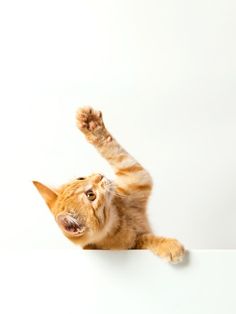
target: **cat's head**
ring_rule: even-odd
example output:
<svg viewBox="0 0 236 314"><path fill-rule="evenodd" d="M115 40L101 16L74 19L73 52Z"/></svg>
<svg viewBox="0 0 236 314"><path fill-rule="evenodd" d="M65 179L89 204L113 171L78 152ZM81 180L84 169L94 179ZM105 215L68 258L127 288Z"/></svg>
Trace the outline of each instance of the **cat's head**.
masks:
<svg viewBox="0 0 236 314"><path fill-rule="evenodd" d="M112 186L110 181L100 174L94 174L87 177L80 177L64 185L58 189L51 189L39 182L33 181L34 184L50 209L55 218L56 221L63 232L68 238L77 243L82 245L87 243L101 233L108 221L109 217L109 209L112 198Z"/></svg>

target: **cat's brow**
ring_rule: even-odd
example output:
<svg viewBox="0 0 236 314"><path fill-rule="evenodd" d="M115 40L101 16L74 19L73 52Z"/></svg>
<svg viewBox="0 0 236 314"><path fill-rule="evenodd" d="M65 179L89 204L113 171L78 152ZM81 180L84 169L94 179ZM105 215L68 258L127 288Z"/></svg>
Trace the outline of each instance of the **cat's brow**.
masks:
<svg viewBox="0 0 236 314"><path fill-rule="evenodd" d="M78 194L85 192L84 191L84 187L82 186L78 188L74 191Z"/></svg>
<svg viewBox="0 0 236 314"><path fill-rule="evenodd" d="M88 191L93 189L93 187L90 183L89 185L86 185L84 189L84 191Z"/></svg>
<svg viewBox="0 0 236 314"><path fill-rule="evenodd" d="M75 193L80 194L93 189L93 185L89 184L85 185L83 185L79 187L75 190Z"/></svg>

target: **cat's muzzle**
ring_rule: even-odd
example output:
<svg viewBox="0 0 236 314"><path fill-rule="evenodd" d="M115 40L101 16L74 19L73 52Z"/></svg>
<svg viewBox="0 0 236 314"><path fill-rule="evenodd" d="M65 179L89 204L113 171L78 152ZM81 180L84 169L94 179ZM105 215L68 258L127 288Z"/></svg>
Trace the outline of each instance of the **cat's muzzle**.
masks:
<svg viewBox="0 0 236 314"><path fill-rule="evenodd" d="M77 236L82 235L85 231L85 225L82 223L77 219L71 215L69 214L59 214L56 219L59 225L62 229L62 230L71 235L73 235Z"/></svg>

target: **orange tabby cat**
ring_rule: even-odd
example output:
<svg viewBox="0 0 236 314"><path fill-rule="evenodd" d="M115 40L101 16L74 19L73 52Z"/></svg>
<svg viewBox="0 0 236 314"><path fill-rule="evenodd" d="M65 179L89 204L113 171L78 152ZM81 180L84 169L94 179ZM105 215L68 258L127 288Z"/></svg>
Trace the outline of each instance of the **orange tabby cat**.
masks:
<svg viewBox="0 0 236 314"><path fill-rule="evenodd" d="M111 182L101 174L93 174L85 178L78 178L68 183L57 189L53 190L38 182L33 182L51 210L59 226L67 238L86 249L150 249L156 254L171 262L175 263L181 261L184 255L184 248L177 240L173 239L155 236L151 231L146 214L146 208L148 199L152 189L152 180L150 174L131 156L122 148L108 131L104 125L101 112L98 112L91 108L86 107L79 110L77 114L77 123L78 127L86 137L89 142L94 145L99 152L110 164L114 170L116 177L115 181Z"/></svg>

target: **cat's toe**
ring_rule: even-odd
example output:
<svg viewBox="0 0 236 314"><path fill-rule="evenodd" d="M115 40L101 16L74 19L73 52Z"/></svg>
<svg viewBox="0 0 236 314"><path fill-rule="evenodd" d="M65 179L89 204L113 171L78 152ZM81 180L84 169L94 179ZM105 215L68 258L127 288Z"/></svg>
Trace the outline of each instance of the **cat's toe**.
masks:
<svg viewBox="0 0 236 314"><path fill-rule="evenodd" d="M87 115L83 113L80 109L77 113L76 120L78 128L82 131L83 131L88 128L88 124Z"/></svg>
<svg viewBox="0 0 236 314"><path fill-rule="evenodd" d="M84 113L88 115L92 114L93 110L93 108L89 106L87 106L80 109L83 113Z"/></svg>
<svg viewBox="0 0 236 314"><path fill-rule="evenodd" d="M170 261L171 263L176 264L182 262L184 258L185 252L184 248L182 247L177 250L173 252L171 252L171 256Z"/></svg>
<svg viewBox="0 0 236 314"><path fill-rule="evenodd" d="M165 260L171 263L176 264L182 261L184 257L185 253L185 250L182 244L178 241L174 239L164 239L156 248L154 253L155 253L161 257Z"/></svg>

